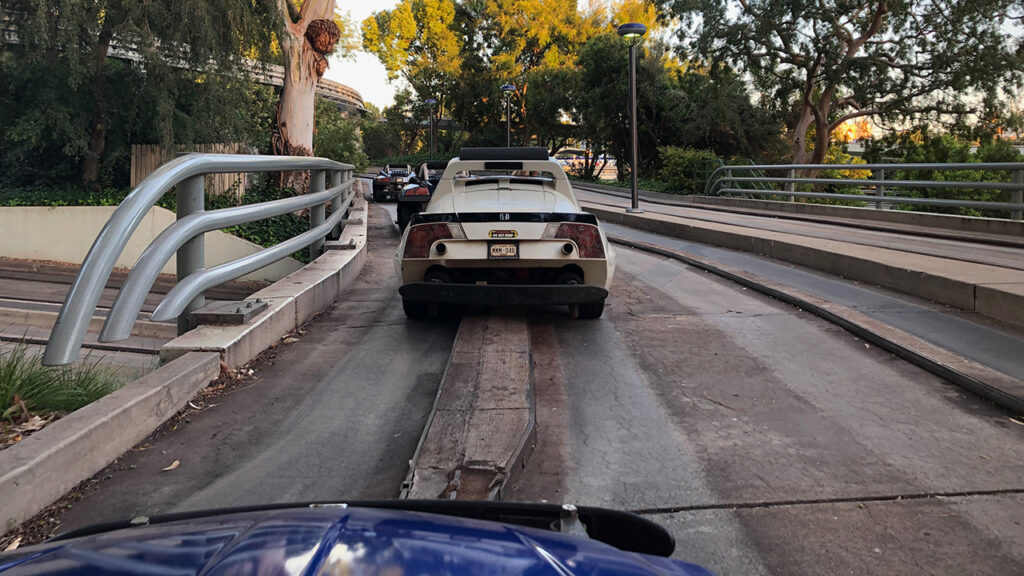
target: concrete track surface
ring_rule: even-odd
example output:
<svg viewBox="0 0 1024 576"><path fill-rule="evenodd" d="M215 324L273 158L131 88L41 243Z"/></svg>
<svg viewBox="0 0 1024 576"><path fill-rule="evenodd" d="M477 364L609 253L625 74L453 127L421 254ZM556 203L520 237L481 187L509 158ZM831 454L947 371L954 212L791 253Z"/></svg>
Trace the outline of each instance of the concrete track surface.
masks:
<svg viewBox="0 0 1024 576"><path fill-rule="evenodd" d="M669 527L678 539L677 555L727 574L1017 574L1024 561L1024 426L985 402L812 316L671 260L618 247L620 267L605 318L595 322L567 322L563 317L535 315L530 321L537 401L537 446L513 492L514 499L572 502L641 511Z"/></svg>
<svg viewBox="0 0 1024 576"><path fill-rule="evenodd" d="M518 313L529 319L537 414L537 446L509 491L514 499L597 505L636 511L663 523L677 536L677 556L707 566L721 574L1017 574L1024 561L1024 426L1003 411L811 315L672 260L619 247L619 270L603 319L572 322L563 308ZM124 457L93 490L63 515L64 528L145 514L256 503L397 496L447 362L457 324L448 322L407 322L402 314L390 257L398 241L389 214L370 203L370 259L362 276L335 309L309 326L297 343L281 344L272 365L260 369L252 386L234 391L216 405ZM177 459L179 468L160 471Z"/></svg>
<svg viewBox="0 0 1024 576"><path fill-rule="evenodd" d="M390 220L380 207L370 204L370 258L361 275L334 309L310 324L298 342L281 344L272 364L260 368L252 385L232 392L185 423L148 443L144 451L134 450L99 478L111 475L62 516L63 530L103 521L187 510L272 503L341 499L397 497L411 457L430 410L458 324L406 323L397 292L397 283L389 256L398 242ZM161 471L177 459L181 464L174 471Z"/></svg>

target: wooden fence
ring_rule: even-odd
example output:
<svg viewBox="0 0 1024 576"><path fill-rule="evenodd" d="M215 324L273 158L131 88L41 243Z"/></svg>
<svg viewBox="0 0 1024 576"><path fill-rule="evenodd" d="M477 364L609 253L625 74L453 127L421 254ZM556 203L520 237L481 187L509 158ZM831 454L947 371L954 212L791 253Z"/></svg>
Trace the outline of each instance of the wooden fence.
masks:
<svg viewBox="0 0 1024 576"><path fill-rule="evenodd" d="M130 184L133 188L158 167L181 154L191 152L239 154L253 154L254 150L241 143L216 143L212 144L183 145L172 147L141 144L132 145L131 154L131 173ZM240 197L249 184L249 176L244 173L226 173L206 175L206 192L213 194L221 194L230 193Z"/></svg>

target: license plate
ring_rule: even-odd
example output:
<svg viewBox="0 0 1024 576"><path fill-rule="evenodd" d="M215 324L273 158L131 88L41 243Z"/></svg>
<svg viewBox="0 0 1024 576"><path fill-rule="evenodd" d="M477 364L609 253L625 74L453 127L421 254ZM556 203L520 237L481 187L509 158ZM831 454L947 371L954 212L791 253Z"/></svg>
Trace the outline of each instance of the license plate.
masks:
<svg viewBox="0 0 1024 576"><path fill-rule="evenodd" d="M516 259L519 257L518 248L519 248L518 243L512 242L491 242L488 246L489 250L488 255L488 259Z"/></svg>

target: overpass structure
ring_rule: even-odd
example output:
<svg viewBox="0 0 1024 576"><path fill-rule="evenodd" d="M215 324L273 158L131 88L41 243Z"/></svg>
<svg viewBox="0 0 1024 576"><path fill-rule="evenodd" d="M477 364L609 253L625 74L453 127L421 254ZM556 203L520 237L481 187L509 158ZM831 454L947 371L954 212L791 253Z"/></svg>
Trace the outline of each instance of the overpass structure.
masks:
<svg viewBox="0 0 1024 576"><path fill-rule="evenodd" d="M321 96L336 104L340 110L353 114L366 112L360 92L342 83L323 78L317 81L316 94ZM250 59L246 59L245 63L255 79L260 83L279 87L283 85L284 73L284 67L280 65L260 62ZM111 45L108 57L136 62L141 60L139 53L133 48L114 41ZM5 43L18 43L18 33L10 24L0 20L0 25ZM178 63L179 67L186 68L185 63Z"/></svg>

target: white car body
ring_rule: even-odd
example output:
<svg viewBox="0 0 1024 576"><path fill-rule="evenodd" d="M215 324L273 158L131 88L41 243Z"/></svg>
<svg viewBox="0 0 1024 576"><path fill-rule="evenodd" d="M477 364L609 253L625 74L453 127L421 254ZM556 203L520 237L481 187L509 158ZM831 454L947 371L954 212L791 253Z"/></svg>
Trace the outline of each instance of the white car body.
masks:
<svg viewBox="0 0 1024 576"><path fill-rule="evenodd" d="M410 316L425 315L425 303L472 304L567 304L582 317L599 317L614 274L615 253L595 217L583 211L560 164L542 148L467 149L449 163L424 211L414 216L405 231L394 258L406 309Z"/></svg>

